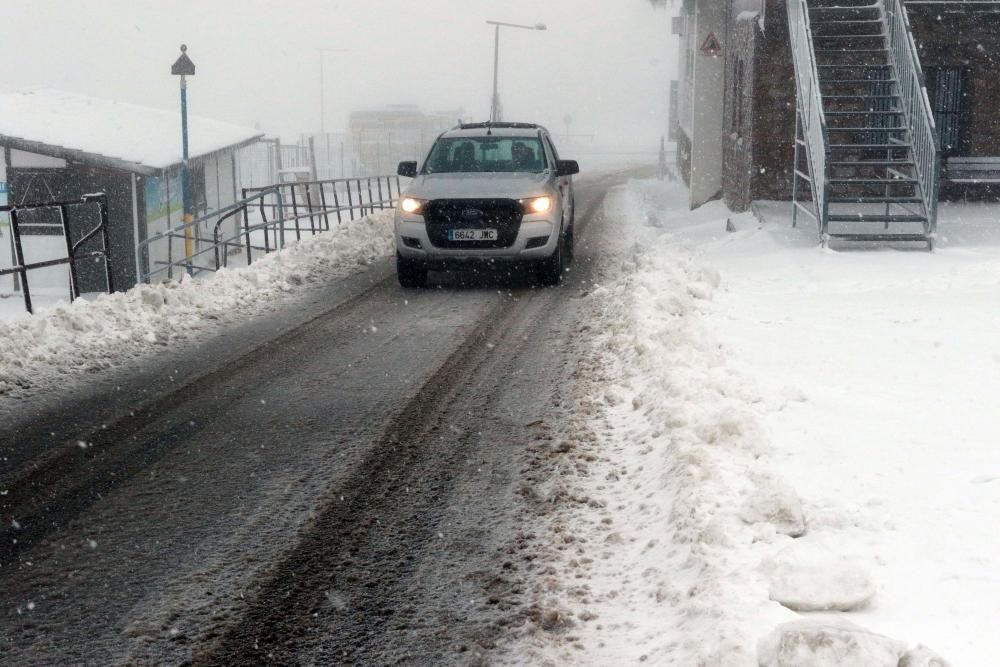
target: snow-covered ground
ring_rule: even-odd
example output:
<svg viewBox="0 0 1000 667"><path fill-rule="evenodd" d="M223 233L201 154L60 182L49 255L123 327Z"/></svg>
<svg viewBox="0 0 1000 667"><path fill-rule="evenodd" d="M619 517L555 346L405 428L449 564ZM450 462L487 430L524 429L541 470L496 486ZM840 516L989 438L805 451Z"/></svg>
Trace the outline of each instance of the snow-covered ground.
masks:
<svg viewBox="0 0 1000 667"><path fill-rule="evenodd" d="M45 298L58 299L57 295L42 295L41 310L35 315L24 314L20 296L0 300L0 307L14 317L0 324L0 397L21 395L79 379L91 373L115 368L124 361L138 359L220 332L225 325L265 311L294 291L344 275L393 252L392 213L388 210L338 227L324 234L294 242L279 253L273 253L246 267L225 269L208 277L138 286L126 292L58 304L46 303Z"/></svg>
<svg viewBox="0 0 1000 667"><path fill-rule="evenodd" d="M940 665L922 643L955 665L992 666L1000 654L1000 535L994 529L1000 514L1000 230L997 206L942 206L940 247L934 254L890 249L821 250L813 226L791 229L785 205L763 206L765 225L749 214L732 215L719 202L688 212L683 189L653 181L633 181L606 203L635 245L622 253L622 270L592 294L596 353L579 409L591 434L567 431L569 462L558 473L569 495L589 502L560 504L539 519L553 541L572 534L572 543L546 552L541 565L549 575L537 598L556 617L518 646L519 656L553 664L816 665ZM729 218L738 231L724 231Z"/></svg>

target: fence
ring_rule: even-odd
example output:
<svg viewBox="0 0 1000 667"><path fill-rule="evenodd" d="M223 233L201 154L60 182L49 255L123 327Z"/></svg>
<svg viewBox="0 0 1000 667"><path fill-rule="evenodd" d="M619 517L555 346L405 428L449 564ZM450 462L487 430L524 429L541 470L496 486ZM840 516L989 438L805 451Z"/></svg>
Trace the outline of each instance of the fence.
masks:
<svg viewBox="0 0 1000 667"><path fill-rule="evenodd" d="M271 199L261 203L260 210L270 209L272 217L276 217L279 204L284 206L284 230L295 232L296 239L300 239L304 230L304 221L308 220L309 227L307 231L313 234L330 229L332 216L338 225L346 219L351 220L395 205L399 195L401 186L399 176L376 176L359 178L299 181L273 185L280 195L275 202L274 195L269 195ZM264 188L243 188L244 197L253 192L265 190Z"/></svg>
<svg viewBox="0 0 1000 667"><path fill-rule="evenodd" d="M294 240L328 231L331 227L395 205L401 189L398 176L378 176L364 178L299 181L243 189L241 201L187 223L175 226L138 244L137 251L141 265L146 266L141 277L143 282L174 278L175 273L194 275L217 271L229 265L231 255L244 255L249 266L258 254L266 254L284 247L287 237L294 234Z"/></svg>
<svg viewBox="0 0 1000 667"><path fill-rule="evenodd" d="M279 181L279 172L286 169L312 168L312 160L308 146L281 144L279 139L265 139L240 149L237 154L237 168L241 184L245 187L264 187Z"/></svg>
<svg viewBox="0 0 1000 667"><path fill-rule="evenodd" d="M35 204L25 204L0 206L0 212L9 214L10 227L14 252L14 267L0 269L0 276L15 275L19 280L26 311L33 313L30 283L30 272L61 265L68 265L70 280L70 301L80 297L80 282L76 264L83 259L103 258L107 293L114 291L108 228L108 203L105 193L83 195L81 200ZM26 262L22 238L24 228L34 231L56 228L61 230L65 243L66 256L37 262ZM85 232L74 242L72 238L69 211L88 206L97 206L98 224ZM53 210L58 213L59 223L35 222L22 222L21 216ZM101 247L95 250L82 251L83 246L100 237Z"/></svg>

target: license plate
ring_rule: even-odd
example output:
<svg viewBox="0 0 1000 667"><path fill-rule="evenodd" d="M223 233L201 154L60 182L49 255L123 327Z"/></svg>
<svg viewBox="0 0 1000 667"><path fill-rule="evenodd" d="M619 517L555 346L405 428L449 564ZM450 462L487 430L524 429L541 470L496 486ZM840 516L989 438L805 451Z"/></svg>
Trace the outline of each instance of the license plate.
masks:
<svg viewBox="0 0 1000 667"><path fill-rule="evenodd" d="M448 241L495 241L498 237L498 231L495 229L459 229L448 231Z"/></svg>

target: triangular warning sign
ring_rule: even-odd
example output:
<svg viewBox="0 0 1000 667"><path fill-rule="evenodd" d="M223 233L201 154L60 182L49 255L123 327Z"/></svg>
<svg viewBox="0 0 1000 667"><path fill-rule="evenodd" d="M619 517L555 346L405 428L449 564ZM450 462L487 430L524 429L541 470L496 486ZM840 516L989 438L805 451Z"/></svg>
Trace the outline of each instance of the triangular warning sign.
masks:
<svg viewBox="0 0 1000 667"><path fill-rule="evenodd" d="M717 56L722 52L722 47L714 32L710 32L705 39L699 49L703 55L713 56Z"/></svg>

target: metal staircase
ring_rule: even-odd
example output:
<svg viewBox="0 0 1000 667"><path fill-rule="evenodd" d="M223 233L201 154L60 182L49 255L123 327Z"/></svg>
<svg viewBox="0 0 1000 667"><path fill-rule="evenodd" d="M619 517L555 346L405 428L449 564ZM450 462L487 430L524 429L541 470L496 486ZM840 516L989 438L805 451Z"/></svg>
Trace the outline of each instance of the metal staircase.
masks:
<svg viewBox="0 0 1000 667"><path fill-rule="evenodd" d="M788 0L791 41L796 73L797 103L793 191L793 226L801 211L816 219L823 245L832 240L872 242L920 242L932 249L935 237L939 164L936 130L923 81L923 75L902 0Z"/></svg>

